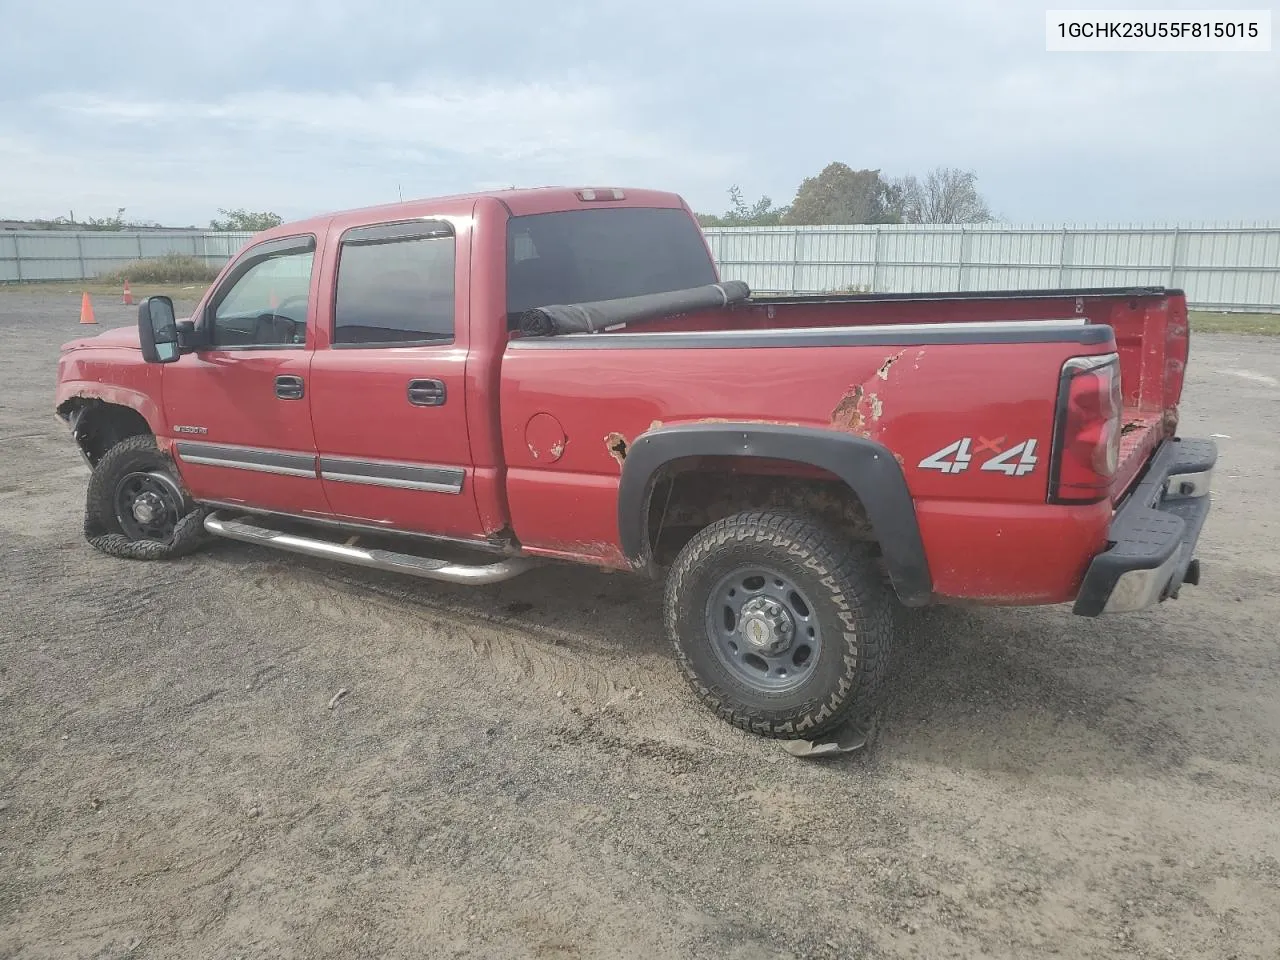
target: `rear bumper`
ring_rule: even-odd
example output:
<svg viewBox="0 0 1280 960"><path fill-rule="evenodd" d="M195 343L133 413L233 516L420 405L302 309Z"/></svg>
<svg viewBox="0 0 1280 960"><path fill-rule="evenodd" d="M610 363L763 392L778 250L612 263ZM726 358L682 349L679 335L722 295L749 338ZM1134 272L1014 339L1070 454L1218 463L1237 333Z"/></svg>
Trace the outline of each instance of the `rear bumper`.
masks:
<svg viewBox="0 0 1280 960"><path fill-rule="evenodd" d="M1199 583L1199 564L1194 555L1198 538L1210 507L1210 484L1218 450L1212 441L1176 438L1164 442L1155 452L1146 472L1114 515L1108 534L1109 548L1093 559L1083 580L1072 612L1087 617L1141 610L1177 595L1183 582Z"/></svg>

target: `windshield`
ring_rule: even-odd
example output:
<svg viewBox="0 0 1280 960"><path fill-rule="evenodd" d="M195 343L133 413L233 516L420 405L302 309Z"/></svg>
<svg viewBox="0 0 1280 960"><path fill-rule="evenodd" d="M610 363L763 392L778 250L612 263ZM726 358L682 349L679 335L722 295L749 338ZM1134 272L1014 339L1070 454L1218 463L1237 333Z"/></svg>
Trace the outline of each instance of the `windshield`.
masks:
<svg viewBox="0 0 1280 960"><path fill-rule="evenodd" d="M531 308L555 304L574 304L680 290L717 282L716 272L695 222L684 209L638 208L616 208L549 213L513 218L508 225L507 254L507 309L512 316Z"/></svg>

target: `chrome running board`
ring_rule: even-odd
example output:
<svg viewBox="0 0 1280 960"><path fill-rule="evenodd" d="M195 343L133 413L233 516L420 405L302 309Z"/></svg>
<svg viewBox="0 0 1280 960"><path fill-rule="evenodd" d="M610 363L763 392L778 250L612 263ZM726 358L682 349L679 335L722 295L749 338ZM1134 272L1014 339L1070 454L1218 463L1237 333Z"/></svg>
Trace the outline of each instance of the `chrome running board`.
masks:
<svg viewBox="0 0 1280 960"><path fill-rule="evenodd" d="M454 583L478 585L497 583L513 578L534 566L533 561L525 558L508 558L498 562L478 565L459 564L433 558L381 549L369 549L285 532L212 513L205 518L204 528L213 535L324 559L329 559L374 569Z"/></svg>

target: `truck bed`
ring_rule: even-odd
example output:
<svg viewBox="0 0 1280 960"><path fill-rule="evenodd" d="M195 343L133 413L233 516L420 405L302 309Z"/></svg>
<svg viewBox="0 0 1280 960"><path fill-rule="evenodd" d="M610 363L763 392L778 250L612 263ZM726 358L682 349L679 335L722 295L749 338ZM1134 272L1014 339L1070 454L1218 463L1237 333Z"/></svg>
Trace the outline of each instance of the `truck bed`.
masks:
<svg viewBox="0 0 1280 960"><path fill-rule="evenodd" d="M723 310L711 310L645 321L608 332L706 332L718 330L774 330L840 327L898 327L903 325L1020 322L1035 320L1071 320L1112 326L1120 358L1124 403L1123 429L1120 463L1111 492L1114 503L1123 497L1160 441L1176 432L1177 409L1188 352L1187 308L1183 291L1156 287L1137 287L912 294L874 294L763 296Z"/></svg>

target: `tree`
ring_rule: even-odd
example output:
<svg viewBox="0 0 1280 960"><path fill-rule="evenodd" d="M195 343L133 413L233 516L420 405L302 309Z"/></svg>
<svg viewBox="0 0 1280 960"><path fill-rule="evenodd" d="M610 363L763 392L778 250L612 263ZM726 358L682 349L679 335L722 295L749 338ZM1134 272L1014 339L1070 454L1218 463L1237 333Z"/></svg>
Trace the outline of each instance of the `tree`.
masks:
<svg viewBox="0 0 1280 960"><path fill-rule="evenodd" d="M273 212L254 212L243 209L230 210L219 208L218 213L223 215L224 219L210 219L210 229L217 231L259 232L279 225L284 221L281 216Z"/></svg>
<svg viewBox="0 0 1280 960"><path fill-rule="evenodd" d="M89 217L77 224L72 220L73 224L89 231L119 231L124 229L126 225L123 216L126 208L120 207L114 217Z"/></svg>
<svg viewBox="0 0 1280 960"><path fill-rule="evenodd" d="M894 185L901 207L903 221L910 223L935 224L956 223L960 224L989 222L995 219L985 201L976 188L976 173L955 168L938 167L926 175L922 182L913 176L904 177Z"/></svg>
<svg viewBox="0 0 1280 960"><path fill-rule="evenodd" d="M775 208L770 197L764 196L749 206L744 199L740 187L736 185L729 187L731 207L724 215L696 214L701 226L768 226L780 224L788 208Z"/></svg>
<svg viewBox="0 0 1280 960"><path fill-rule="evenodd" d="M893 187L882 178L878 170L855 170L842 162L829 163L816 177L808 177L801 183L795 199L781 222L799 225L881 223L897 222Z"/></svg>

